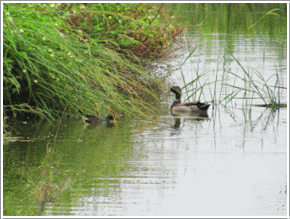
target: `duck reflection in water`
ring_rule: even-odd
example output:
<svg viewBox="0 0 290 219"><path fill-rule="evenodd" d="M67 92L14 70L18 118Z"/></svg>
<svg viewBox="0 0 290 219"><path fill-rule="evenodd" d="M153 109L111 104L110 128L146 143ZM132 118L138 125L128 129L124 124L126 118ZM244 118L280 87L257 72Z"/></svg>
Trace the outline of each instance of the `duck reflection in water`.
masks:
<svg viewBox="0 0 290 219"><path fill-rule="evenodd" d="M174 130L180 130L181 128L180 129L181 123L181 117L176 117L178 118L174 118L174 123L172 127ZM195 118L190 118L192 117L186 118L185 116L184 121L188 120L195 121L203 121L207 119L204 119L209 117L207 116L203 116L205 117Z"/></svg>
<svg viewBox="0 0 290 219"><path fill-rule="evenodd" d="M180 129L181 119L179 118L175 118L175 122L173 126L173 129L175 129L179 130Z"/></svg>

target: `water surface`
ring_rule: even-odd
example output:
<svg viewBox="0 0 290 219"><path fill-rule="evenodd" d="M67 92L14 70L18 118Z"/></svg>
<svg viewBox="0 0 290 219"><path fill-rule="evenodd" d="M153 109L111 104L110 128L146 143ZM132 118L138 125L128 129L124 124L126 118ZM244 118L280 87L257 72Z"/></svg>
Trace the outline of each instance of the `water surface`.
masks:
<svg viewBox="0 0 290 219"><path fill-rule="evenodd" d="M55 149L61 160L61 171L75 173L71 177L73 187L66 199L47 201L44 215L105 216L287 216L287 108L275 110L249 105L262 102L258 99L250 98L250 104L246 105L242 95L238 95L229 103L217 102L232 90L222 85L222 81L226 81L224 72L229 71L239 74L244 73L227 51L231 51L245 69L258 69L266 79L277 71L282 80L280 85L286 87L287 77L287 65L285 48L276 46L263 36L245 37L241 35L231 36L230 40L225 35L219 34L200 36L198 34L191 37L189 53L193 47L198 45L196 52L181 66L188 53L169 63L173 69L169 78L168 89L173 85L183 86L184 82L188 83L194 79L197 74L208 72L201 80L210 81L221 79L218 83L212 83L202 91L201 100L215 100L208 112L208 118L192 117L193 116L175 117L168 112L175 95L168 92L162 99L160 107L161 117L156 121L150 122L143 128L136 128L137 121L119 119L115 128L98 127L90 129L84 127L81 121L70 120L64 121L60 127ZM24 147L45 148L48 140L21 143ZM286 90L281 90L280 96L281 102L287 103ZM198 84L191 85L189 90L197 88ZM236 85L243 85L242 81L235 81ZM199 99L197 94L189 99ZM230 78L226 83L234 83ZM182 101L188 96L183 94ZM181 68L184 76L180 75ZM269 80L270 84L275 82Z"/></svg>
<svg viewBox="0 0 290 219"><path fill-rule="evenodd" d="M118 180L111 185L111 190L109 195L94 193L87 197L81 197L81 207L72 210L73 214L103 216L109 215L120 216L212 216L287 215L287 109L273 110L259 107L245 106L239 95L228 105L223 104L212 105L208 113L209 118L183 117L172 117L169 112L169 107L174 98L172 93L168 93L162 103L162 114L159 120L153 125L140 132L131 130L133 134L132 155L128 160L124 160L120 165L129 165L127 169L112 179ZM278 71L282 78L280 86L285 86L287 78L285 50L273 46L265 37L246 37L239 35L232 38L231 46L225 35L214 34L200 37L197 35L192 37L192 46L199 45L198 49L187 61L182 67L184 78L180 75L180 65L187 55L186 54L178 60L170 63L172 68L177 67L170 78L172 85L182 86L184 80L188 83L195 78L197 73L210 72L204 76L209 81L217 74L219 79L224 71L229 71L239 74L243 73L240 66L229 56L227 45L243 67L249 71L256 68L267 79ZM219 82L203 90L201 100L212 100L214 85L218 91L223 90L220 95L226 95L227 90ZM287 102L287 95L283 90L280 97L282 101ZM251 103L261 103L260 99L253 99ZM269 79L268 84L275 83Z"/></svg>

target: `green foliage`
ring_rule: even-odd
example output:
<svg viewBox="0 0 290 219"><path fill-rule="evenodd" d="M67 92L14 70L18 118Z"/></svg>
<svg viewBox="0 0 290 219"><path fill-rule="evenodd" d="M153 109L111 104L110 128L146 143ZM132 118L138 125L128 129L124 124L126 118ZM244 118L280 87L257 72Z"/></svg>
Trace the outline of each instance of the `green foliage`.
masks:
<svg viewBox="0 0 290 219"><path fill-rule="evenodd" d="M160 87L160 81L145 70L147 61L163 57L169 53L161 53L182 31L171 24L170 28L166 28L169 24L163 21L163 16L167 16L162 4L158 9L155 4L60 4L50 3L36 4L4 3L3 30L4 103L4 110L7 112L12 110L15 117L18 113L31 112L52 119L60 115L65 108L69 113L84 112L103 116L108 113L145 116L157 113L151 100L157 99L155 89ZM145 97L151 102L144 101Z"/></svg>

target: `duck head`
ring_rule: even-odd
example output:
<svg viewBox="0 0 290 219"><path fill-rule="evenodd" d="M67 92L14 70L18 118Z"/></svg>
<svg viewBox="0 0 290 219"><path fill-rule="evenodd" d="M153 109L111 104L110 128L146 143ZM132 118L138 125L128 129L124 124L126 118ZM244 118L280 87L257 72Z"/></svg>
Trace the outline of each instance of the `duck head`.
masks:
<svg viewBox="0 0 290 219"><path fill-rule="evenodd" d="M178 86L174 86L172 87L171 87L170 91L174 93L175 93L176 99L176 100L180 100L181 98L181 88Z"/></svg>
<svg viewBox="0 0 290 219"><path fill-rule="evenodd" d="M105 118L107 121L114 120L113 116L111 115L109 115Z"/></svg>
<svg viewBox="0 0 290 219"><path fill-rule="evenodd" d="M112 127L116 125L116 122L113 116L112 115L108 115L104 120L105 122L108 126L108 127ZM113 122L113 124L110 124L111 119Z"/></svg>
<svg viewBox="0 0 290 219"><path fill-rule="evenodd" d="M201 110L205 110L205 111L209 108L210 104L207 102L202 103L198 101L196 105L197 105L197 107Z"/></svg>

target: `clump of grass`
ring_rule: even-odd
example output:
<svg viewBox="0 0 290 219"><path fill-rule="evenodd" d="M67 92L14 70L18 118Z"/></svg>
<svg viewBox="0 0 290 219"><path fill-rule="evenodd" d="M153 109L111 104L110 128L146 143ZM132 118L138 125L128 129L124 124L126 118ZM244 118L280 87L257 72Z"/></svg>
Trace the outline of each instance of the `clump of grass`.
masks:
<svg viewBox="0 0 290 219"><path fill-rule="evenodd" d="M183 81L186 92L187 97L185 101L193 97L193 100L199 100L203 94L203 90L208 86L211 97L211 100L206 100L213 103L229 103L238 96L237 95L242 93L243 107L248 107L250 99L251 104L252 103L253 99L260 99L264 104L252 104L256 106L263 107L271 108L274 110L283 107L287 107L287 104L281 102L282 89L288 89L282 86L278 71L267 79L263 77L262 73L255 69L252 69L252 72L247 71L231 53L232 58L242 70L242 74L237 74L230 71L224 69L219 81L218 72L215 74L213 74L214 80L210 81L202 79L210 72L206 72L200 73L198 70L198 63L195 70L195 74L196 78L189 82L186 81L182 70L182 66L192 55L196 51L195 47L184 60L179 67L181 76ZM217 87L219 82L222 82L219 85L219 93L218 95ZM236 85L240 83L241 81L244 86ZM233 83L229 84L229 80L233 80ZM210 85L214 84L213 90ZM230 79L229 75L234 77ZM275 76L275 82L272 81ZM273 83L270 86L270 81ZM226 91L225 95L223 91Z"/></svg>
<svg viewBox="0 0 290 219"><path fill-rule="evenodd" d="M236 78L242 80L246 86L242 87L241 87L234 85L227 84L227 86L234 88L234 91L229 95L222 100L224 100L228 98L230 99L228 101L234 98L238 93L243 92L244 92L243 97L246 98L248 97L248 93L252 94L252 98L255 95L259 97L259 99L263 101L263 104L255 104L256 106L265 107L269 107L275 109L281 108L282 107L286 107L287 105L283 103L282 104L280 100L281 96L281 89L288 89L283 87L279 86L280 80L279 82L279 77L278 73L274 74L271 76L266 80L260 72L256 70L253 71L254 75L259 79L257 80L253 80L253 75L248 72L244 68L236 58L232 55L232 57L240 67L244 73L244 77L238 76L238 75L231 72L228 72ZM274 86L268 85L268 81L273 77L277 77L276 78Z"/></svg>
<svg viewBox="0 0 290 219"><path fill-rule="evenodd" d="M6 4L4 6L3 57L4 109L5 113L12 112L14 116L27 112L36 114L48 119L58 118L67 105L67 114L76 114L80 111L85 113L103 116L109 113L130 116L136 115L146 117L150 114L158 114L151 101L158 99L156 89L160 88L162 82L152 74L146 70L146 62L170 55L164 52L183 30L168 23L161 17L167 15L162 5L146 4L41 4Z"/></svg>

